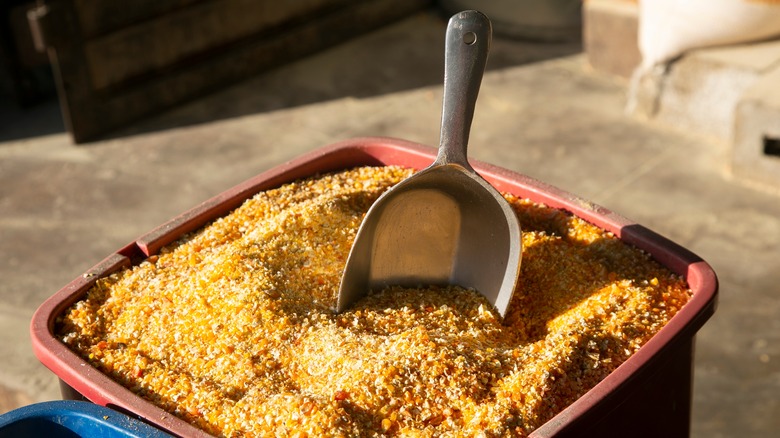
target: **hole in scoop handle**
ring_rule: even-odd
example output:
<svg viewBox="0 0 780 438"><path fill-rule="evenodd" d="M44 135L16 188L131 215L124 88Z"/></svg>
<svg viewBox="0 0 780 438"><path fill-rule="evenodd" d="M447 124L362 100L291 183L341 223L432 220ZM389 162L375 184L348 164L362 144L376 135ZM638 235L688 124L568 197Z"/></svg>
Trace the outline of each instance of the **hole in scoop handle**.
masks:
<svg viewBox="0 0 780 438"><path fill-rule="evenodd" d="M440 142L436 164L455 163L471 170L467 157L467 144L477 98L487 60L492 32L491 23L485 15L477 11L470 10L458 13L451 17L446 30L445 55L444 90Z"/></svg>

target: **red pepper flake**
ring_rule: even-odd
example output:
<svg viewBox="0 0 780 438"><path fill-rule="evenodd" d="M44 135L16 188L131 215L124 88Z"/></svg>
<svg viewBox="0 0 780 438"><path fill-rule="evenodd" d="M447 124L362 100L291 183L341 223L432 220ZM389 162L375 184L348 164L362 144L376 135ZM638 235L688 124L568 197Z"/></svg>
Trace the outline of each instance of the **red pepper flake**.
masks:
<svg viewBox="0 0 780 438"><path fill-rule="evenodd" d="M96 344L97 348L102 350L108 347L108 343L105 341L101 341Z"/></svg>
<svg viewBox="0 0 780 438"><path fill-rule="evenodd" d="M441 424L444 420L444 416L440 414L438 414L430 417L424 421L425 423L433 426L437 426Z"/></svg>
<svg viewBox="0 0 780 438"><path fill-rule="evenodd" d="M349 395L346 391L341 390L334 392L334 400L341 401L346 399L350 396Z"/></svg>

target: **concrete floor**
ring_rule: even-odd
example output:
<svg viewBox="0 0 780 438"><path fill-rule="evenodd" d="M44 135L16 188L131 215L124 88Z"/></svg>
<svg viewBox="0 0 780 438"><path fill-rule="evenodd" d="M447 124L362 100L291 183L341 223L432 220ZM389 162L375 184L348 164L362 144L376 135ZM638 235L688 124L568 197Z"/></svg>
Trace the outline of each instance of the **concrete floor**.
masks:
<svg viewBox="0 0 780 438"><path fill-rule="evenodd" d="M353 136L394 136L431 145L438 144L443 58L443 20L431 13L422 13L387 28L137 124L104 140L76 147L64 131L54 102L23 114L6 106L0 110L0 365L0 413L28 403L59 398L56 379L32 354L27 327L32 313L48 296L109 254L156 225L247 178L306 151ZM470 144L470 156L526 174L572 192L630 218L692 250L712 264L721 281L719 310L697 335L692 428L692 437L774 437L780 425L780 195L745 187L727 175L727 146L717 141L632 120L623 113L627 85L589 71L578 44L533 44L496 38L479 99Z"/></svg>

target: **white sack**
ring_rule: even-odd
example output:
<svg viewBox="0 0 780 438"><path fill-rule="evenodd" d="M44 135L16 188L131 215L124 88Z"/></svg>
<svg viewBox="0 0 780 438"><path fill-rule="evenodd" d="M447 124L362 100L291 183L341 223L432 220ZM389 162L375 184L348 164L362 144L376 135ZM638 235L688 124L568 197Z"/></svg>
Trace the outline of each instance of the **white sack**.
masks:
<svg viewBox="0 0 780 438"><path fill-rule="evenodd" d="M712 46L742 43L761 40L780 35L780 2L775 0L640 0L639 33L639 48L642 55L642 70L648 71L654 66L665 63L691 49Z"/></svg>

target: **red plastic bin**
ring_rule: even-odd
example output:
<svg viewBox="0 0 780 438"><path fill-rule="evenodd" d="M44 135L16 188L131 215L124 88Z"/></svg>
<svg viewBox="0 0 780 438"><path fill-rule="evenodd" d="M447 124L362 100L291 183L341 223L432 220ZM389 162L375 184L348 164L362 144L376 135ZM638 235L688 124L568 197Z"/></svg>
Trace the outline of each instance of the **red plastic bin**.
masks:
<svg viewBox="0 0 780 438"><path fill-rule="evenodd" d="M673 272L684 276L693 292L692 298L653 338L608 376L579 399L532 433L532 437L597 436L689 436L695 334L715 311L718 286L716 274L706 262L691 252L646 228L595 204L526 176L473 160L472 166L499 190L570 212L613 233L623 241L644 250ZM208 436L204 432L142 399L87 364L54 336L55 319L83 296L96 280L126 266L131 266L156 253L165 245L219 217L224 216L256 193L300 178L362 165L398 165L422 169L435 159L436 149L405 141L386 138L359 138L338 143L318 149L251 178L154 229L105 259L63 288L42 304L33 317L31 331L34 350L40 361L58 376L62 383L63 398L81 398L130 413L174 434L182 436Z"/></svg>

